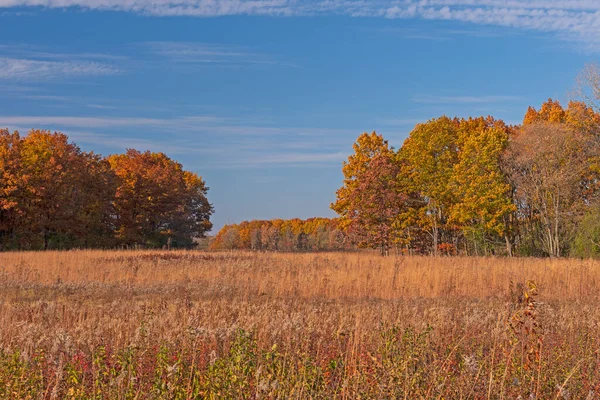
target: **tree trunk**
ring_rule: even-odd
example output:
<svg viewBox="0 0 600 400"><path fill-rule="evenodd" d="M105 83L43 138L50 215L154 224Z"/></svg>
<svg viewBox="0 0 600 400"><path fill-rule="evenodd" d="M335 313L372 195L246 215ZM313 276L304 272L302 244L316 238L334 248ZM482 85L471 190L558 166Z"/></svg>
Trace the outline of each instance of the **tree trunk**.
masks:
<svg viewBox="0 0 600 400"><path fill-rule="evenodd" d="M512 244L507 234L504 235L505 239L507 255L508 257L512 257L513 256L512 249Z"/></svg>
<svg viewBox="0 0 600 400"><path fill-rule="evenodd" d="M49 231L46 227L44 230L43 237L44 242L43 249L44 250L48 250L49 242Z"/></svg>
<svg viewBox="0 0 600 400"><path fill-rule="evenodd" d="M438 217L434 216L433 229L432 227L433 241L433 255L436 256L438 255L438 238L439 232L438 234L437 218Z"/></svg>

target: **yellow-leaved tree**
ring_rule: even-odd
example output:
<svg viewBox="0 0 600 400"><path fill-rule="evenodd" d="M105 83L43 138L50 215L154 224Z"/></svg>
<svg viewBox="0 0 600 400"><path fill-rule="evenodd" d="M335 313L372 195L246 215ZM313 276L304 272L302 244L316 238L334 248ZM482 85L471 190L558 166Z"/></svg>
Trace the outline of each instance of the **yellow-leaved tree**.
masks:
<svg viewBox="0 0 600 400"><path fill-rule="evenodd" d="M413 217L414 223L422 232L426 232L430 237L431 253L436 254L447 246L456 247L458 230L449 218L452 206L457 202L456 194L451 184L454 173L454 167L458 160L458 137L459 121L445 116L417 125L413 130L399 151L399 155L403 168L402 175L408 182L409 191L416 194L422 201L419 207L414 208Z"/></svg>
<svg viewBox="0 0 600 400"><path fill-rule="evenodd" d="M464 233L466 239L472 243L476 255L481 250L487 254L487 243L492 242L497 238L505 241L508 256L512 255L513 239L510 220L512 214L516 209L511 197L511 187L501 167L501 158L508 144L510 129L504 122L488 117L478 117L460 121L457 133L458 160L454 166L450 186L456 198L456 202L451 206L449 213L449 221L460 226Z"/></svg>

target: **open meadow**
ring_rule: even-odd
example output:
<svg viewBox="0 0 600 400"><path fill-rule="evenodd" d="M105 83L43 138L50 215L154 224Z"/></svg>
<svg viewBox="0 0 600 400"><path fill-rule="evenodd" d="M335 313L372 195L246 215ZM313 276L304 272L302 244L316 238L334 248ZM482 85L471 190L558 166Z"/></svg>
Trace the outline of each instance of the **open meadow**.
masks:
<svg viewBox="0 0 600 400"><path fill-rule="evenodd" d="M600 396L600 263L591 260L430 257L383 257L370 253L323 253L289 254L240 252L226 253L170 251L0 252L0 397L14 399L102 398L177 399L202 398L356 398L535 399L549 398L594 399Z"/></svg>

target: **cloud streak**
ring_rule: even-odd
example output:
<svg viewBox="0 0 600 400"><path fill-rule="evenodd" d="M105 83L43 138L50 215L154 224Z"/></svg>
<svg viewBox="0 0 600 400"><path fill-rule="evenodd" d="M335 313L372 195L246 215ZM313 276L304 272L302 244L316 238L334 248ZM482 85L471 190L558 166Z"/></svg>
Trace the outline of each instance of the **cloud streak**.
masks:
<svg viewBox="0 0 600 400"><path fill-rule="evenodd" d="M37 81L71 77L92 76L112 75L120 73L118 69L110 65L98 62L76 61L51 61L4 57L0 57L0 80L30 80Z"/></svg>
<svg viewBox="0 0 600 400"><path fill-rule="evenodd" d="M193 115L169 118L120 117L100 116L89 117L67 116L0 116L0 126L25 132L32 127L41 127L63 131L79 144L97 146L110 151L122 151L126 148L132 147L141 150L163 151L172 154L191 156L202 155L203 164L213 169L224 169L244 167L265 168L270 166L291 167L310 167L341 162L346 156L349 141L357 134L351 130L327 128L313 128L281 127L254 125L242 120L202 115ZM205 143L214 143L206 147Z"/></svg>
<svg viewBox="0 0 600 400"><path fill-rule="evenodd" d="M276 60L266 55L254 52L248 49L230 45L222 45L206 43L182 42L147 42L142 45L151 52L150 53L175 63L190 64L225 64L245 66L258 64L269 65L273 65L278 64L291 66L294 64L284 63Z"/></svg>
<svg viewBox="0 0 600 400"><path fill-rule="evenodd" d="M36 126L68 128L104 128L143 127L163 128L190 129L197 129L207 124L213 123L219 121L218 117L206 116L194 116L164 119L158 118L128 117L89 117L67 116L0 116L0 126Z"/></svg>
<svg viewBox="0 0 600 400"><path fill-rule="evenodd" d="M595 0L369 0L308 0L304 1L290 0L0 0L0 8L29 7L56 8L76 8L92 10L103 10L120 11L157 16L186 16L207 17L239 15L298 16L331 15L344 15L356 17L371 17L457 21L476 24L517 28L556 33L564 39L578 41L593 47L600 47L600 3ZM219 49L208 49L199 49L203 57L211 53L219 53ZM220 57L229 57L233 55L211 54Z"/></svg>
<svg viewBox="0 0 600 400"><path fill-rule="evenodd" d="M412 99L412 102L426 104L490 104L517 101L523 100L523 98L519 96L510 96L489 95L485 96L435 96L437 97L430 96L416 97Z"/></svg>

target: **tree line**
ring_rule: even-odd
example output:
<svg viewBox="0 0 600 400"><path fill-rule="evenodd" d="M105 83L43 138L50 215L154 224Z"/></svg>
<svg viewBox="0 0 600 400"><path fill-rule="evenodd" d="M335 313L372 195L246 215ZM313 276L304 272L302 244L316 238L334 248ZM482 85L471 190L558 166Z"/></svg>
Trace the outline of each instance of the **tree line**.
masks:
<svg viewBox="0 0 600 400"><path fill-rule="evenodd" d="M362 134L354 145L354 152L343 165L344 182L331 206L340 216L340 227L358 246L378 248L384 255L395 249L404 253L486 255L494 254L559 257L567 255L586 256L600 255L600 114L584 102L572 101L564 109L558 101L550 99L538 109L529 106L521 126L511 126L490 116L466 119L443 116L417 125L398 151L390 147L385 139L376 133Z"/></svg>
<svg viewBox="0 0 600 400"><path fill-rule="evenodd" d="M0 129L0 249L52 249L130 247L193 247L195 239L205 236L212 226L210 219L213 209L206 196L208 188L202 178L193 172L185 171L182 166L162 153L145 152L129 149L126 153L103 157L92 152L84 152L64 134L41 130L32 130L25 136Z"/></svg>
<svg viewBox="0 0 600 400"><path fill-rule="evenodd" d="M305 220L298 219L284 220L280 219L244 221L239 224L232 224L224 226L218 233L210 245L213 250L227 250L240 249L260 251L323 251L346 250L354 247L345 234L339 227L338 219L318 218L312 218Z"/></svg>

